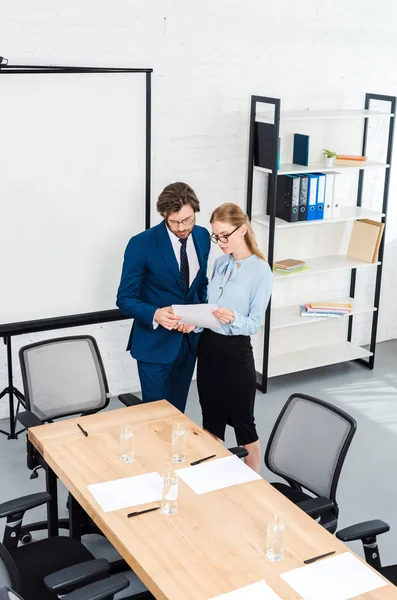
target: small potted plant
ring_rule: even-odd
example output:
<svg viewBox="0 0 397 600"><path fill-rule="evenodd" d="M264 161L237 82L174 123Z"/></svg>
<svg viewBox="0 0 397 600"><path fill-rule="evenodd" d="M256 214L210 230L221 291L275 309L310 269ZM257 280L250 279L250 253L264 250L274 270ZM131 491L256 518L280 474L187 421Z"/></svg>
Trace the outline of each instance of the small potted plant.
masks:
<svg viewBox="0 0 397 600"><path fill-rule="evenodd" d="M324 166L327 167L332 167L334 162L334 160L337 155L337 153L327 149L322 149L322 154L324 158Z"/></svg>

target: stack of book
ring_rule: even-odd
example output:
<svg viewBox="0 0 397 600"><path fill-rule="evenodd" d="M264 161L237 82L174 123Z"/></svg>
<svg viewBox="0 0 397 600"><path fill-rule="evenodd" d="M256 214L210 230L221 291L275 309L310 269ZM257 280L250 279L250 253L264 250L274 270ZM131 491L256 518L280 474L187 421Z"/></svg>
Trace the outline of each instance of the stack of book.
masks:
<svg viewBox="0 0 397 600"><path fill-rule="evenodd" d="M348 303L317 302L309 303L300 306L300 315L303 317L312 317L337 318L341 318L346 315L350 314L352 310L352 305Z"/></svg>
<svg viewBox="0 0 397 600"><path fill-rule="evenodd" d="M283 259L285 260L278 261L273 264L273 270L280 273L286 275L300 272L310 270L311 267L306 265L305 261L294 259Z"/></svg>

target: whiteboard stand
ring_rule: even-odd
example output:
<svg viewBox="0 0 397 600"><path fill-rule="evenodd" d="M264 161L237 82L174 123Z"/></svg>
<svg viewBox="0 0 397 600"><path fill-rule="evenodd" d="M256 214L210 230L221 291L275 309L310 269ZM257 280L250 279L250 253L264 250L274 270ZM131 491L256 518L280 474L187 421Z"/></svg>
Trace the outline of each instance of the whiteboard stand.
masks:
<svg viewBox="0 0 397 600"><path fill-rule="evenodd" d="M16 424L18 411L21 404L25 407L24 395L13 385L12 337L23 334L53 330L129 319L130 317L124 315L117 309L112 309L87 313L25 321L24 322L0 324L0 336L7 348L6 356L8 376L8 384L0 394L0 401L8 395L9 403L9 431L0 430L1 434L6 435L8 439L17 439L18 435L25 430L16 431ZM154 70L150 68L123 68L87 67L28 65L10 65L0 61L0 75L12 74L16 75L33 74L106 73L135 73L146 74L145 121L145 227L147 230L150 226L151 167L151 74ZM18 399L17 408L14 407L14 398ZM140 399L132 394L138 401Z"/></svg>

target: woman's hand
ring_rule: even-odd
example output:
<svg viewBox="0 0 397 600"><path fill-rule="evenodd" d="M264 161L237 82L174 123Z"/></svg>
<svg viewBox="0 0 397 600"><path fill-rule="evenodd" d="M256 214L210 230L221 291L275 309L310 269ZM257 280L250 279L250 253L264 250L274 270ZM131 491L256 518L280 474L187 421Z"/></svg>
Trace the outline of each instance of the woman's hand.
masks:
<svg viewBox="0 0 397 600"><path fill-rule="evenodd" d="M212 311L215 317L222 323L227 324L231 324L234 320L234 312L231 310L227 308L218 308Z"/></svg>

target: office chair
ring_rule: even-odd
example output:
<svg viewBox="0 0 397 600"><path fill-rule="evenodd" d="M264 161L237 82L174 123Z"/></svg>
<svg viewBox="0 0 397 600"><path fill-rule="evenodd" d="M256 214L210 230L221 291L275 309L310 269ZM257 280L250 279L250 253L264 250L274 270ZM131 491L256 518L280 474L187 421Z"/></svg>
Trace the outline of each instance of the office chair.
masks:
<svg viewBox="0 0 397 600"><path fill-rule="evenodd" d="M390 526L382 520L376 519L356 524L343 529L336 533L337 538L344 542L349 542L358 540L362 541L366 562L392 583L397 586L397 564L384 567L381 562L380 557L377 539L377 535L390 531Z"/></svg>
<svg viewBox="0 0 397 600"><path fill-rule="evenodd" d="M62 596L62 600L113 600L115 595L116 594L124 589L128 586L128 581L125 577L119 576L113 576L111 578L90 584L67 594ZM8 587L0 588L0 600L25 600L13 590Z"/></svg>
<svg viewBox="0 0 397 600"><path fill-rule="evenodd" d="M104 559L95 559L82 543L70 537L56 537L46 538L27 545L18 546L19 532L26 511L49 502L52 498L46 491L19 498L0 504L0 518L7 518L3 541L0 545L0 587L6 586L22 596L23 600L57 600L59 596L71 592L67 600L87 600L91 597L96 599L103 598L110 600L117 591L126 588L129 584L127 579L120 575L109 578L110 564ZM130 596L131 600L140 600L154 598L148 591ZM87 583L91 584L84 590L79 588ZM103 589L108 593L102 596Z"/></svg>
<svg viewBox="0 0 397 600"><path fill-rule="evenodd" d="M18 413L18 419L25 428L41 425L68 416L93 414L107 407L110 400L110 394L104 367L98 346L93 336L84 335L50 339L28 345L21 348L19 354L24 391L26 412ZM32 472L31 478L36 478L38 469L47 466L31 443L27 439L27 466ZM31 542L31 531L47 529L47 521L24 526L20 531L21 539L24 543ZM121 401L126 405L131 406L141 402L134 395L123 395ZM92 521L86 518L83 533L99 532ZM67 519L59 519L59 527L68 529L69 523Z"/></svg>
<svg viewBox="0 0 397 600"><path fill-rule="evenodd" d="M323 401L308 395L296 393L289 397L278 418L271 433L265 453L265 464L270 471L286 480L288 484L277 482L271 484L308 514L319 521L322 526L332 533L336 531L339 508L336 499L336 490L341 470L357 426L356 421L342 410Z"/></svg>

